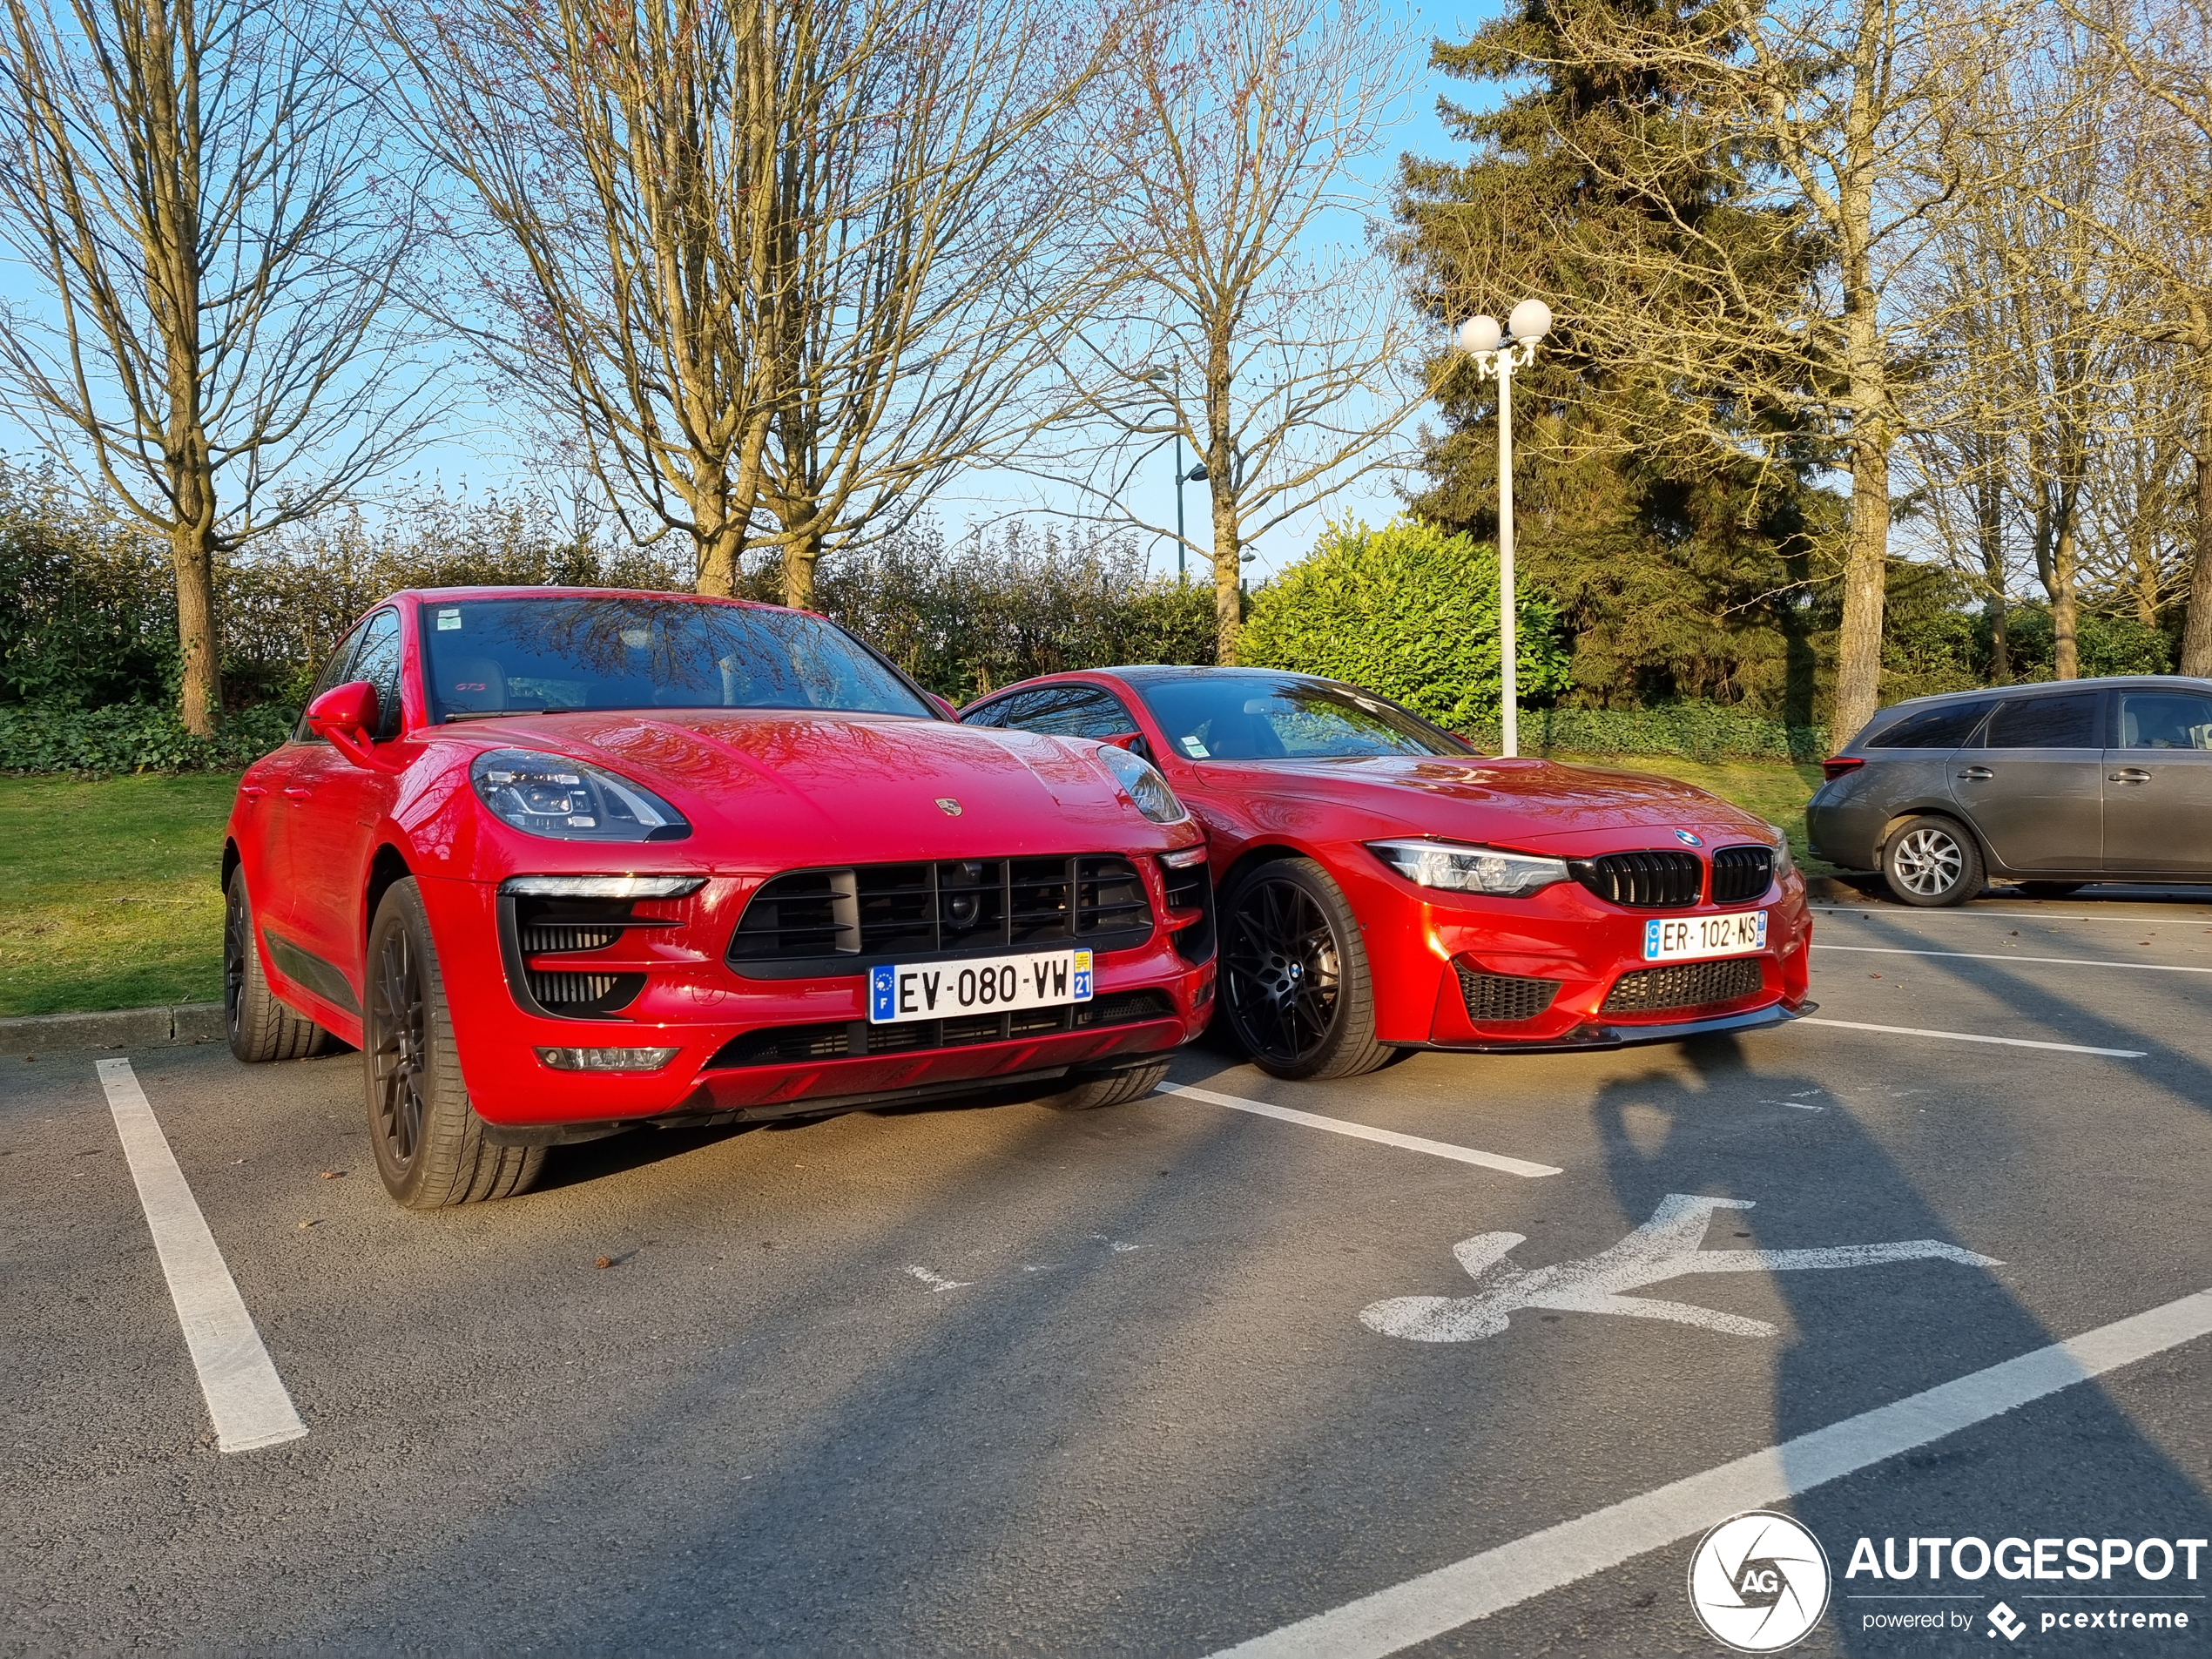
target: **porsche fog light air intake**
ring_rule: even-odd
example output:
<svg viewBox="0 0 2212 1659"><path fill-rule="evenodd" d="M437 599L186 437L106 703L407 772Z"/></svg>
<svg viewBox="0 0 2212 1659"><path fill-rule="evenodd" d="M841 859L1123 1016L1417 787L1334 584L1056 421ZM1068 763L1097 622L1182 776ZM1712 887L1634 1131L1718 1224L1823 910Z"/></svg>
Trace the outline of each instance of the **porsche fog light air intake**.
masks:
<svg viewBox="0 0 2212 1659"><path fill-rule="evenodd" d="M1146 819L1161 825L1181 822L1189 815L1163 778L1149 763L1130 752L1110 745L1101 745L1096 752L1100 762L1110 772Z"/></svg>
<svg viewBox="0 0 2212 1659"><path fill-rule="evenodd" d="M670 1062L680 1050L676 1048L612 1048L539 1047L535 1049L539 1059L550 1069L578 1072L649 1072L659 1070Z"/></svg>
<svg viewBox="0 0 2212 1659"><path fill-rule="evenodd" d="M596 766L559 755L504 748L477 756L470 770L475 790L486 806L504 823L526 833L555 839L621 842L671 840L689 836L691 826L674 808L647 790Z"/></svg>
<svg viewBox="0 0 2212 1659"><path fill-rule="evenodd" d="M1168 867L1181 869L1204 863L1209 857L1209 848L1204 843L1159 854L1160 862Z"/></svg>
<svg viewBox="0 0 2212 1659"><path fill-rule="evenodd" d="M1524 896L1571 878L1566 860L1477 846L1460 846L1422 840L1369 843L1369 848L1405 878L1426 887L1499 896Z"/></svg>
<svg viewBox="0 0 2212 1659"><path fill-rule="evenodd" d="M634 899L666 899L685 896L705 885L705 876L628 874L578 875L543 874L510 876L502 882L499 890L503 896L520 897L623 900Z"/></svg>

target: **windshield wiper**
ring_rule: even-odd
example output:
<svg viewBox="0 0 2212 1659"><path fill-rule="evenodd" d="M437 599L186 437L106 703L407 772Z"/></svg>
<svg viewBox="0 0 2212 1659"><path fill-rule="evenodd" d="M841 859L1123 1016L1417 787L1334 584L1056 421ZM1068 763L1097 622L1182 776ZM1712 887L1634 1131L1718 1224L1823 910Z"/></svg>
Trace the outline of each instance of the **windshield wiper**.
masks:
<svg viewBox="0 0 2212 1659"><path fill-rule="evenodd" d="M548 707L542 709L522 710L518 709L469 711L452 711L443 717L443 723L453 723L479 719L512 717L536 714L562 714L582 711L579 708Z"/></svg>

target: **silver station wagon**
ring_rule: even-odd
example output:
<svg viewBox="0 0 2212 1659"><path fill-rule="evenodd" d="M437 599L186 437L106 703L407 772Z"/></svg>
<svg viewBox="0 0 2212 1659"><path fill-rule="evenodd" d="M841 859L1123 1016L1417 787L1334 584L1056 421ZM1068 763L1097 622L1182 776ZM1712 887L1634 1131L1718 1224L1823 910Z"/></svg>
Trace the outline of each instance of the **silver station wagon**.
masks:
<svg viewBox="0 0 2212 1659"><path fill-rule="evenodd" d="M1914 906L1953 906L1976 895L1991 878L2016 883L2032 897L2060 897L2093 881L2127 880L2212 884L2212 681L2163 676L2111 678L1954 693L1909 700L1884 710L1825 765L1826 780L1807 808L1808 839L1814 855L1846 868L1879 871L1897 899Z"/></svg>

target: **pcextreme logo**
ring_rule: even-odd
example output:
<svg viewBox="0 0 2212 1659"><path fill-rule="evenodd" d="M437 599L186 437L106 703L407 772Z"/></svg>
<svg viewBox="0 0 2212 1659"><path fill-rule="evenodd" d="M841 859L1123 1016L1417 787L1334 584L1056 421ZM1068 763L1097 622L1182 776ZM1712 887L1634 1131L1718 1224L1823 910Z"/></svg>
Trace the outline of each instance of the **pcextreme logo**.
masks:
<svg viewBox="0 0 2212 1659"><path fill-rule="evenodd" d="M1789 1516L1771 1512L1750 1511L1730 1518L1707 1532L1693 1554L1688 1576L1690 1605L1709 1633L1723 1644L1742 1652L1763 1654L1781 1651L1803 1639L1822 1618L1829 1601L1831 1572L1825 1554L1814 1534Z"/></svg>

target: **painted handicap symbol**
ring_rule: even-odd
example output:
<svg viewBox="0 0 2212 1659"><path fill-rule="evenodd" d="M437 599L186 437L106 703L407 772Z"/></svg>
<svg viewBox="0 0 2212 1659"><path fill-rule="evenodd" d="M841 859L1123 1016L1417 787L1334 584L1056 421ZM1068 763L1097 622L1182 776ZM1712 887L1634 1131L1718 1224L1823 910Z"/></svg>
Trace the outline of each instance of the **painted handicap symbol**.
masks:
<svg viewBox="0 0 2212 1659"><path fill-rule="evenodd" d="M1772 1324L1687 1304L1629 1296L1631 1291L1690 1274L1849 1268L1925 1259L1987 1267L2002 1264L1996 1259L1930 1239L1810 1249L1707 1251L1700 1247L1714 1211L1751 1209L1754 1202L1669 1193L1646 1222L1610 1249L1586 1259L1527 1270L1506 1259L1526 1236L1503 1231L1481 1234L1453 1247L1456 1258L1476 1284L1476 1293L1467 1297L1400 1297L1376 1302L1360 1312L1361 1322L1380 1334L1426 1342L1471 1341L1505 1332L1514 1312L1525 1309L1602 1313L1669 1320L1744 1336L1774 1336Z"/></svg>

